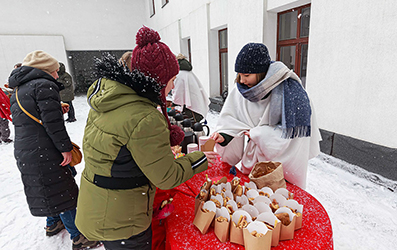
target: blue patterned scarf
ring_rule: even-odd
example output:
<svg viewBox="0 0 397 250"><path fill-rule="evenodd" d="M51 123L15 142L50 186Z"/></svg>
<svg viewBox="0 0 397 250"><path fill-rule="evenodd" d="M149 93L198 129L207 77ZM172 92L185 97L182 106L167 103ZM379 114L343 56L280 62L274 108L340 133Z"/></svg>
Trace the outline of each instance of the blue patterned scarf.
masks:
<svg viewBox="0 0 397 250"><path fill-rule="evenodd" d="M273 62L270 66L266 77L259 83L253 87L249 88L245 85L238 83L237 84L238 89L243 96L243 97L252 102L258 102L271 92L269 125L276 125L281 124L282 130L283 130L282 137L291 139L297 137L310 137L311 133L311 110L310 101L306 92L303 88L298 77L281 62Z"/></svg>

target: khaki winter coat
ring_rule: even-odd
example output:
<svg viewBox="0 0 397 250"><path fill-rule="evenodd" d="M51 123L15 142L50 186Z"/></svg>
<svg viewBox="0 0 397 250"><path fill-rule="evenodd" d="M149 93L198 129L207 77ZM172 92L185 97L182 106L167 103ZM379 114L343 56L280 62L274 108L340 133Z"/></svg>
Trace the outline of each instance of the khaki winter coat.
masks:
<svg viewBox="0 0 397 250"><path fill-rule="evenodd" d="M168 126L165 118L152 101L140 95L130 87L113 80L102 78L91 86L88 91L88 102L92 108L89 113L83 141L85 168L82 174L76 220L77 228L90 240L105 240L109 241L129 238L147 229L151 224L155 191L156 187L163 189L171 189L188 180L195 174L206 170L208 163L205 156L202 152L195 152L175 160L170 147ZM136 188L126 189L111 189L98 187L94 180L96 175L113 178L140 176L149 180L148 184ZM146 85L144 77L139 84Z"/></svg>

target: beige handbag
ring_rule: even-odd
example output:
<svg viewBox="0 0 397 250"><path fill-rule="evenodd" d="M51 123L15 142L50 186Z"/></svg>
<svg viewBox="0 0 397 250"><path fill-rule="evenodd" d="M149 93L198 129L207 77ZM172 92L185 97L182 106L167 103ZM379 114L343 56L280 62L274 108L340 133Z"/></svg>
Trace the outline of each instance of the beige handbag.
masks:
<svg viewBox="0 0 397 250"><path fill-rule="evenodd" d="M284 177L282 164L280 162L266 161L262 161L264 162L259 162L255 164L251 171L248 178L256 184L258 189L265 187L270 187L274 191L280 188L286 188L286 183Z"/></svg>

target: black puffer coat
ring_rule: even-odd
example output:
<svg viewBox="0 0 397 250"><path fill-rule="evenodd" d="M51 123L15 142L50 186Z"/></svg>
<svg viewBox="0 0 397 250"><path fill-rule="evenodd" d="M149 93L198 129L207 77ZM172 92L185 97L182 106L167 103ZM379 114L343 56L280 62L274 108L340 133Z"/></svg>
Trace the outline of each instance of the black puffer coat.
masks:
<svg viewBox="0 0 397 250"><path fill-rule="evenodd" d="M68 210L74 209L77 203L78 187L68 167L63 167L59 164L64 160L61 152L68 152L72 150L72 145L64 124L60 101L59 90L64 87L59 83L50 75L41 70L27 66L23 66L13 71L9 79L9 86L18 90L18 98L23 108L28 112L43 122L43 125L39 124L24 113L18 105L15 93L11 99L11 109L15 131L14 155L17 161L17 165L21 173L22 179L27 200L32 215L37 216L54 216Z"/></svg>

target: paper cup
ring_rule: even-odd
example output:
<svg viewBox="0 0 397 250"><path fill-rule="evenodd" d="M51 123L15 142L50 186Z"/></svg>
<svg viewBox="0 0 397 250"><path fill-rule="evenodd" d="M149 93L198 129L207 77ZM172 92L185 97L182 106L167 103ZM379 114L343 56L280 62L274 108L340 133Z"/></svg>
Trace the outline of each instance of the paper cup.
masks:
<svg viewBox="0 0 397 250"><path fill-rule="evenodd" d="M208 136L200 136L199 139L199 146L203 145L211 138Z"/></svg>
<svg viewBox="0 0 397 250"><path fill-rule="evenodd" d="M194 143L191 143L187 145L187 153L192 153L190 152L198 151L198 144Z"/></svg>

